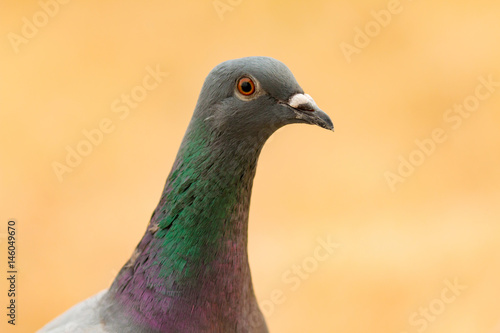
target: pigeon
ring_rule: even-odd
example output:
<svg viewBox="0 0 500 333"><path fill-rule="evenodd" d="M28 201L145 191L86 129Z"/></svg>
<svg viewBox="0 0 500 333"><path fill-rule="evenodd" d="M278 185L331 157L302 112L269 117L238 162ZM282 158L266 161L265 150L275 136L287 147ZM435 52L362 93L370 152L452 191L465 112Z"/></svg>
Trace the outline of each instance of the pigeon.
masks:
<svg viewBox="0 0 500 333"><path fill-rule="evenodd" d="M165 185L159 203L153 213L145 233L128 261L122 268L109 288L74 306L38 331L43 333L116 332L124 333L189 332L269 332L254 293L247 253L248 220L251 192L259 155L267 139L278 129L287 124L299 123L312 124L333 131L334 127L329 116L318 107L312 97L304 93L288 67L278 60L268 57L246 57L226 61L216 66L208 75L204 83L192 117Z"/></svg>

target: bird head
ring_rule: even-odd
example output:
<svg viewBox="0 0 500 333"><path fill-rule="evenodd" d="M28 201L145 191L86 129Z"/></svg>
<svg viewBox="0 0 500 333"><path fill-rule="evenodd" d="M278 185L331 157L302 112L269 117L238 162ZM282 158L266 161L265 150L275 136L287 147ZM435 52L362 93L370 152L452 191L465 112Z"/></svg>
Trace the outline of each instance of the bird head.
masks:
<svg viewBox="0 0 500 333"><path fill-rule="evenodd" d="M278 60L268 57L247 57L223 62L214 68L207 77L202 88L195 112L194 117L203 121L212 130L231 136L252 136L261 137L265 140L276 130L285 125L295 123L303 123L316 125L329 130L333 130L333 125L329 116L318 107L311 96L305 94L288 67Z"/></svg>

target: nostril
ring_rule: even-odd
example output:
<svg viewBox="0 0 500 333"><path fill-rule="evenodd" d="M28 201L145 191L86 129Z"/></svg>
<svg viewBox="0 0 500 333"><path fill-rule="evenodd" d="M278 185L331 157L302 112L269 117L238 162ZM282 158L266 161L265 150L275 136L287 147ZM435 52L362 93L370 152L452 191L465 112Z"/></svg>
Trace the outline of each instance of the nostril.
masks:
<svg viewBox="0 0 500 333"><path fill-rule="evenodd" d="M296 107L296 108L300 110L305 111L313 112L314 111L314 107L313 109L312 105L308 104L302 104Z"/></svg>
<svg viewBox="0 0 500 333"><path fill-rule="evenodd" d="M306 94L296 93L298 94L293 95L289 100L289 105L294 108L303 111L314 111L318 109L318 108L312 97Z"/></svg>

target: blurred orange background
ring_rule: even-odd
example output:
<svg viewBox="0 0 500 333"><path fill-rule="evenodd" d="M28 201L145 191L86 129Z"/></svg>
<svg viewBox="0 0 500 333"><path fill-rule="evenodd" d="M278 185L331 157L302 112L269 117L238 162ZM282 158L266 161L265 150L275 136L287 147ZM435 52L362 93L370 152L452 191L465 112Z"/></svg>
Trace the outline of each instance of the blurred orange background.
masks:
<svg viewBox="0 0 500 333"><path fill-rule="evenodd" d="M9 1L1 2L0 169L1 276L6 276L6 231L9 218L17 221L18 271L17 326L6 325L7 280L0 278L1 332L33 332L76 303L108 287L137 244L156 205L206 75L217 64L228 59L254 55L272 56L287 64L301 85L334 120L335 134L313 126L295 125L278 130L266 145L261 156L254 187L249 228L249 250L255 290L272 332L500 333L500 153L500 84L500 4L496 1L313 1L94 1ZM71 172L63 173L61 182L53 169L53 162L65 163L68 145L73 149L107 117L114 127ZM149 67L169 73L123 120L112 110L112 103L142 83ZM318 240L329 238L340 245L324 262L313 259ZM283 278L295 265L309 268L296 289ZM444 142L429 143L436 128L445 138ZM270 297L274 290L282 291L285 299L278 304ZM468 109L457 114L452 108L465 104ZM410 159L415 166L400 166ZM487 87L479 80L493 81ZM416 141L428 144L420 149ZM458 282L458 289L449 286Z"/></svg>

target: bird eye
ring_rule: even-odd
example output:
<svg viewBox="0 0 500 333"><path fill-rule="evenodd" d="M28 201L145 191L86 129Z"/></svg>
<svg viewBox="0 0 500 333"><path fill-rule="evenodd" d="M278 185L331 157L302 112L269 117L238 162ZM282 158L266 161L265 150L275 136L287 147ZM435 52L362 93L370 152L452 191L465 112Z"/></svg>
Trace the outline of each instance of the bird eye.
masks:
<svg viewBox="0 0 500 333"><path fill-rule="evenodd" d="M242 77L238 82L237 87L239 92L243 95L247 96L252 95L255 91L255 85L253 81L250 78L246 77Z"/></svg>

